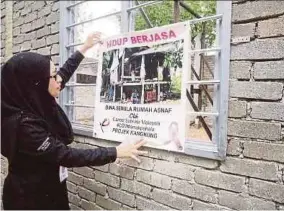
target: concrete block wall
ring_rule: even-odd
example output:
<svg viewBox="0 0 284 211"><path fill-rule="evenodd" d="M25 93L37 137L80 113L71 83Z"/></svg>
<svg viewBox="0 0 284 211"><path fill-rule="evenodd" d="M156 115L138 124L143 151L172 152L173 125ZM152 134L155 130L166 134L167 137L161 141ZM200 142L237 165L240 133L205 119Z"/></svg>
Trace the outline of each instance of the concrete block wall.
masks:
<svg viewBox="0 0 284 211"><path fill-rule="evenodd" d="M98 209L146 209L151 210L162 209L222 209L284 210L284 99L283 94L284 78L283 74L284 64L284 27L283 23L284 11L284 1L233 1L232 28L232 39L242 37L249 37L249 41L244 43L232 43L231 50L230 85L227 159L223 162L183 155L176 153L153 149L149 149L149 154L143 158L140 165L133 161L128 161L123 164L115 163L99 167L86 167L69 169L68 186L71 209L93 210ZM18 35L14 35L14 42L15 54L19 49L50 53L58 57L58 51L51 49L58 49L58 41L53 37L57 35L58 12L56 3L48 1L35 3L25 2L17 2L14 9L15 21L12 32L24 34L23 38ZM83 148L93 148L97 146L116 146L117 144L109 141L97 140L90 137L76 136L76 141L72 146ZM7 171L7 163L2 159L1 180ZM31 15L35 10L37 15Z"/></svg>
<svg viewBox="0 0 284 211"><path fill-rule="evenodd" d="M5 28L5 21L6 23L5 18L6 14L5 9L5 1L1 1L1 67L4 61L5 53L5 43L6 39Z"/></svg>

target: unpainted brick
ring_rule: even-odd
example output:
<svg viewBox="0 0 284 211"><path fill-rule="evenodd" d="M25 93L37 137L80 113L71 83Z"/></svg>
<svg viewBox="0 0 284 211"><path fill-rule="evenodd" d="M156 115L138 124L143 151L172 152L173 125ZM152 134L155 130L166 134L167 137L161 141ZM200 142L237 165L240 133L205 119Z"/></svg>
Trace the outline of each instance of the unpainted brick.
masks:
<svg viewBox="0 0 284 211"><path fill-rule="evenodd" d="M275 59L282 59L283 57L284 45L284 40L282 39L258 39L247 43L236 45L231 46L231 60L256 60Z"/></svg>
<svg viewBox="0 0 284 211"><path fill-rule="evenodd" d="M243 177L227 174L226 174L219 172L214 172L206 170L200 169L195 172L195 181L199 184L213 187L221 189L230 190L236 192L242 192L244 189L245 182L245 178Z"/></svg>
<svg viewBox="0 0 284 211"><path fill-rule="evenodd" d="M36 1L32 6L32 10L35 11L40 9L45 6L45 2L43 1Z"/></svg>
<svg viewBox="0 0 284 211"><path fill-rule="evenodd" d="M77 195L73 194L69 192L68 191L68 196L69 202L77 206L80 206L80 197Z"/></svg>
<svg viewBox="0 0 284 211"><path fill-rule="evenodd" d="M230 95L231 97L242 98L252 99L267 100L280 100L282 97L283 84L276 82L256 82L236 81L231 81L230 84Z"/></svg>
<svg viewBox="0 0 284 211"><path fill-rule="evenodd" d="M275 183L269 182L264 181L255 179L250 179L249 184L249 191L250 195L256 196L262 198L274 201L281 203L284 203L284 185L282 184Z"/></svg>
<svg viewBox="0 0 284 211"><path fill-rule="evenodd" d="M89 201L95 202L96 200L96 194L91 191L88 190L82 187L78 187L78 195L82 198L87 199Z"/></svg>
<svg viewBox="0 0 284 211"><path fill-rule="evenodd" d="M59 43L59 34L54 34L56 35L51 35L47 37L47 45L54 44L55 43Z"/></svg>
<svg viewBox="0 0 284 211"><path fill-rule="evenodd" d="M45 7L38 12L38 16L39 18L50 14L51 12L51 6L47 5L45 6L43 6Z"/></svg>
<svg viewBox="0 0 284 211"><path fill-rule="evenodd" d="M36 33L37 32L33 31L29 33L26 33L24 36L24 41L31 41L36 39Z"/></svg>
<svg viewBox="0 0 284 211"><path fill-rule="evenodd" d="M187 196L191 197L192 198L196 198L204 201L213 203L217 203L218 199L217 198L217 194L216 190L210 187L204 186L194 183L190 183L186 181L173 179L173 183L172 190L177 193Z"/></svg>
<svg viewBox="0 0 284 211"><path fill-rule="evenodd" d="M252 20L265 18L269 17L283 14L284 12L283 7L284 9L284 3L283 1L279 1L273 0L275 1L248 1L243 4L234 4L232 10L233 11L232 16L232 21L235 22Z"/></svg>
<svg viewBox="0 0 284 211"><path fill-rule="evenodd" d="M263 179L271 180L273 181L277 181L277 165L274 163L267 162L263 161L257 161L249 159L244 159L229 157L227 157L220 167L221 171L223 172L230 173L252 177Z"/></svg>
<svg viewBox="0 0 284 211"><path fill-rule="evenodd" d="M108 173L104 173L99 171L95 171L95 178L96 180L105 184L112 187L119 188L120 184L120 178L116 176L112 175Z"/></svg>
<svg viewBox="0 0 284 211"><path fill-rule="evenodd" d="M99 195L97 195L96 202L96 204L108 210L119 210L121 206L121 204L115 201L108 198L103 197Z"/></svg>
<svg viewBox="0 0 284 211"><path fill-rule="evenodd" d="M228 135L233 136L248 138L255 138L267 140L280 140L281 136L281 124L279 123L258 122L250 121L236 120L234 121L228 121Z"/></svg>
<svg viewBox="0 0 284 211"><path fill-rule="evenodd" d="M271 161L281 162L284 163L284 144L280 144L266 143L250 141L251 142L244 142L244 149L243 153L245 157L260 159Z"/></svg>
<svg viewBox="0 0 284 211"><path fill-rule="evenodd" d="M81 203L81 207L85 210L101 210L100 206L99 208L95 203L88 201L87 201L83 199L82 199Z"/></svg>
<svg viewBox="0 0 284 211"><path fill-rule="evenodd" d="M250 79L250 70L252 66L252 63L248 61L232 61L230 64L230 78L233 79Z"/></svg>
<svg viewBox="0 0 284 211"><path fill-rule="evenodd" d="M46 24L49 24L47 25L57 22L59 19L59 13L57 12L53 12L49 14L46 19Z"/></svg>
<svg viewBox="0 0 284 211"><path fill-rule="evenodd" d="M252 102L251 107L252 108L251 115L252 118L268 120L284 121L284 103L280 103L264 102Z"/></svg>
<svg viewBox="0 0 284 211"><path fill-rule="evenodd" d="M68 191L73 192L71 193L77 194L78 190L77 192L78 189L76 185L72 183L67 181L67 187Z"/></svg>
<svg viewBox="0 0 284 211"><path fill-rule="evenodd" d="M28 32L32 30L32 24L31 23L27 23L21 26L21 33L25 33Z"/></svg>
<svg viewBox="0 0 284 211"><path fill-rule="evenodd" d="M109 164L105 164L107 165L99 166L92 166L92 168L100 171L107 172L109 171Z"/></svg>
<svg viewBox="0 0 284 211"><path fill-rule="evenodd" d="M115 175L123 177L123 178L132 179L134 178L134 168L132 168L125 166L120 165L112 163L111 165L110 163L110 173L115 174Z"/></svg>
<svg viewBox="0 0 284 211"><path fill-rule="evenodd" d="M233 24L232 27L232 37L246 37L246 36L250 37L254 37L255 33L256 24L254 23L248 23L246 24Z"/></svg>
<svg viewBox="0 0 284 211"><path fill-rule="evenodd" d="M137 196L136 199L137 208L140 210L172 210L172 208L170 208L161 204L158 203L154 201L152 201L148 199L146 199L142 197Z"/></svg>
<svg viewBox="0 0 284 211"><path fill-rule="evenodd" d="M185 164L179 163L170 162L158 160L155 161L154 171L158 173L167 175L173 177L175 177L187 180L191 180L194 178L194 174L193 172L196 168L190 166Z"/></svg>
<svg viewBox="0 0 284 211"><path fill-rule="evenodd" d="M135 203L135 198L133 194L130 194L126 192L109 187L107 188L109 196L109 197L115 200L116 201L120 202L129 206L134 207Z"/></svg>
<svg viewBox="0 0 284 211"><path fill-rule="evenodd" d="M51 50L51 52L52 56L54 54L59 54L59 44L53 44Z"/></svg>
<svg viewBox="0 0 284 211"><path fill-rule="evenodd" d="M242 150L241 145L241 141L238 139L232 139L228 141L227 150L227 155L240 155Z"/></svg>
<svg viewBox="0 0 284 211"><path fill-rule="evenodd" d="M276 18L270 19L258 22L257 33L257 35L261 38L271 37L278 36L284 36L284 15ZM284 12L282 13L284 14Z"/></svg>
<svg viewBox="0 0 284 211"><path fill-rule="evenodd" d="M36 36L37 38L41 38L49 34L50 34L50 28L46 26L45 27L36 31ZM47 45L51 44L48 42L50 42L50 38L48 36L47 39Z"/></svg>
<svg viewBox="0 0 284 211"><path fill-rule="evenodd" d="M13 7L14 11L17 11L23 9L25 5L25 1L19 1L13 6L14 8Z"/></svg>
<svg viewBox="0 0 284 211"><path fill-rule="evenodd" d="M21 44L21 46L20 50L23 51L27 51L31 49L31 42L29 41L25 41L25 42Z"/></svg>
<svg viewBox="0 0 284 211"><path fill-rule="evenodd" d="M247 103L244 101L240 101L232 100L230 101L229 102L229 106L228 113L229 117L240 118L245 117L247 113Z"/></svg>
<svg viewBox="0 0 284 211"><path fill-rule="evenodd" d="M100 183L95 181L96 180L92 179L83 178L83 187L84 187L94 192L99 194L104 195L106 194L106 185Z"/></svg>
<svg viewBox="0 0 284 211"><path fill-rule="evenodd" d="M138 169L137 172L137 181L141 181L142 182L153 186L158 187L165 189L170 189L171 185L171 178L167 176L163 175L153 172L146 171Z"/></svg>
<svg viewBox="0 0 284 211"><path fill-rule="evenodd" d="M121 188L122 190L126 190L128 192L134 193L140 195L141 195L148 198L151 197L151 191L152 187L148 185L132 180L122 179L121 182Z"/></svg>
<svg viewBox="0 0 284 211"><path fill-rule="evenodd" d="M270 61L266 62L259 62L255 63L254 68L254 76L255 80L272 79L284 79L284 70L283 72L284 66L284 61Z"/></svg>
<svg viewBox="0 0 284 211"><path fill-rule="evenodd" d="M202 167L208 169L216 169L218 166L218 161L210 159L209 159L198 157L187 155L181 155L179 154L178 156L170 155L168 155L175 159L176 162L178 162L191 165L193 166Z"/></svg>
<svg viewBox="0 0 284 211"><path fill-rule="evenodd" d="M81 208L77 206L72 204L71 202L70 205L71 210L83 210Z"/></svg>
<svg viewBox="0 0 284 211"><path fill-rule="evenodd" d="M51 30L51 34L53 34L59 32L59 23L57 22L55 23L50 26Z"/></svg>
<svg viewBox="0 0 284 211"><path fill-rule="evenodd" d="M39 18L33 22L32 26L32 30L35 30L41 28L45 26L45 18Z"/></svg>
<svg viewBox="0 0 284 211"><path fill-rule="evenodd" d="M28 23L33 21L37 19L37 14L38 13L34 12L29 14L24 18L24 20L25 18L24 23Z"/></svg>
<svg viewBox="0 0 284 211"><path fill-rule="evenodd" d="M43 55L50 55L50 47L44 47L46 48L41 48L37 49L37 51L36 52Z"/></svg>
<svg viewBox="0 0 284 211"><path fill-rule="evenodd" d="M273 210L275 209L275 205L273 202L269 202L264 200L252 197L247 196L243 196L238 194L226 191L219 191L219 204L230 208L236 210Z"/></svg>
<svg viewBox="0 0 284 211"><path fill-rule="evenodd" d="M21 10L21 16L24 16L30 13L31 13L31 7L23 7L25 8Z"/></svg>
<svg viewBox="0 0 284 211"><path fill-rule="evenodd" d="M53 6L52 7L52 11L56 11L59 10L59 0L58 2L54 2Z"/></svg>
<svg viewBox="0 0 284 211"><path fill-rule="evenodd" d="M73 168L73 171L78 174L79 174L88 178L94 178L94 170L90 169L92 168L86 167L80 167L78 168Z"/></svg>
<svg viewBox="0 0 284 211"><path fill-rule="evenodd" d="M171 207L182 210L187 210L191 208L192 201L191 199L186 197L180 196L171 192L167 190L163 190L157 189L155 188L153 191L153 197L154 201L158 202Z"/></svg>
<svg viewBox="0 0 284 211"><path fill-rule="evenodd" d="M215 204L213 204L202 202L197 200L193 200L193 210L229 210L229 208L219 206Z"/></svg>

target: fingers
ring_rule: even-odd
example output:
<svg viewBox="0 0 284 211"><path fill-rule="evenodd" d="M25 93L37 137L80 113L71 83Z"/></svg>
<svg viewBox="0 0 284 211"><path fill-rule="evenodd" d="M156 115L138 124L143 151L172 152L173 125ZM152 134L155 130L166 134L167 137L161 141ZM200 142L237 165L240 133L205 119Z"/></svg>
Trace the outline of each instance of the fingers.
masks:
<svg viewBox="0 0 284 211"><path fill-rule="evenodd" d="M147 141L145 140L140 140L139 142L135 144L135 148L137 149L144 145L144 143L145 145Z"/></svg>
<svg viewBox="0 0 284 211"><path fill-rule="evenodd" d="M142 161L135 156L136 155L131 155L131 158L135 160L139 163Z"/></svg>

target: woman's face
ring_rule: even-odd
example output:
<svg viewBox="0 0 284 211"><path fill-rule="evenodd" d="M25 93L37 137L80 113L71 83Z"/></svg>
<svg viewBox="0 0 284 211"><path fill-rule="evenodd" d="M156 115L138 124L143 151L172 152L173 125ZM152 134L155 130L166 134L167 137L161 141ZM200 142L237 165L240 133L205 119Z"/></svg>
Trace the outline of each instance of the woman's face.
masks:
<svg viewBox="0 0 284 211"><path fill-rule="evenodd" d="M61 82L62 80L60 76L58 75L57 74L55 66L53 62L51 60L50 62L50 77L48 91L49 92L51 96L56 97L58 97L61 89Z"/></svg>

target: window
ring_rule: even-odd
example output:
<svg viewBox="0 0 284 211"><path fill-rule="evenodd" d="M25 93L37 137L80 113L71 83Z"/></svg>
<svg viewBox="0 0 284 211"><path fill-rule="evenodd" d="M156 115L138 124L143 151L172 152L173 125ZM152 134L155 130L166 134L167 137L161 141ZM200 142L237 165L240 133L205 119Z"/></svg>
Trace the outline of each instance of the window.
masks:
<svg viewBox="0 0 284 211"><path fill-rule="evenodd" d="M186 115L187 119L186 146L185 153L193 155L217 159L223 159L226 153L228 90L230 47L231 1L136 1L60 1L60 58L61 64L81 45L89 32L95 30L102 31L105 36L110 36L124 32L145 29L165 25L179 21L188 21L191 26L191 49L189 49L188 61L189 67L187 81L187 108ZM98 63L98 48L94 47L86 56L64 91L60 99L60 103L68 115L76 133L92 136L93 125L96 82Z"/></svg>

